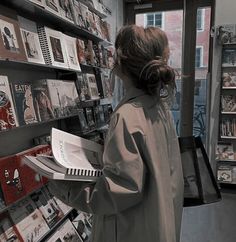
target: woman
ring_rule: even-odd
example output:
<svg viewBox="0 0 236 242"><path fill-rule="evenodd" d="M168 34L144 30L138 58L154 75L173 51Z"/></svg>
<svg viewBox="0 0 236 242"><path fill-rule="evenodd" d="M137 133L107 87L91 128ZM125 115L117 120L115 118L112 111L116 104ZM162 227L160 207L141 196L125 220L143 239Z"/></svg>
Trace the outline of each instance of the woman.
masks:
<svg viewBox="0 0 236 242"><path fill-rule="evenodd" d="M166 99L160 94L168 92L170 97L175 87L175 77L174 72L167 64L169 54L168 41L165 33L158 28L145 28L131 25L122 28L118 34L115 44L116 52L115 72L123 81L127 94L114 111L111 120L104 148L103 163L104 161L103 176L99 178L95 184L72 182L51 182L51 191L66 203L83 211L94 214L92 242L179 242L183 197L183 177L178 142L170 113L165 103Z"/></svg>

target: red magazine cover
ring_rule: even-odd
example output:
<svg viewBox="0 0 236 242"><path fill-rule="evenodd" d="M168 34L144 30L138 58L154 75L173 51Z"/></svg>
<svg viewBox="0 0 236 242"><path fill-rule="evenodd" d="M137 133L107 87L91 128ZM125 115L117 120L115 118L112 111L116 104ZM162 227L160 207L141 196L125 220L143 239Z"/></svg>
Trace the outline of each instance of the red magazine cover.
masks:
<svg viewBox="0 0 236 242"><path fill-rule="evenodd" d="M23 157L26 155L31 155L35 156L40 153L41 154L51 154L51 149L49 145L39 145L16 154L15 157L16 161L20 163L23 176L22 182L24 187L25 187L26 194L28 194L43 186L43 184L42 177L38 174L31 168L23 163Z"/></svg>
<svg viewBox="0 0 236 242"><path fill-rule="evenodd" d="M8 213L9 212L5 212L0 214L0 242L10 241L19 242L23 242L23 240L15 226L10 217Z"/></svg>
<svg viewBox="0 0 236 242"><path fill-rule="evenodd" d="M22 167L21 167L19 162L17 162L14 155L10 156L8 156L1 158L0 159L0 180L4 197L6 205L8 205L12 203L25 196L26 195L26 191L24 186L23 185L22 180L24 177L22 170Z"/></svg>

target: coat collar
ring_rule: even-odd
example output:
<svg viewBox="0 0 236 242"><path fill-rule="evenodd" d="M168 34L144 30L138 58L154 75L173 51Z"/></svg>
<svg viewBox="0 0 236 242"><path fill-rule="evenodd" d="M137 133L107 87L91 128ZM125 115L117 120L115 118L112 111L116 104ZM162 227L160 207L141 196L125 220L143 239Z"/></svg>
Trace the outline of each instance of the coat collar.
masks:
<svg viewBox="0 0 236 242"><path fill-rule="evenodd" d="M116 107L114 111L114 112L120 108L118 107L120 107L124 104L128 102L128 101L137 97L147 95L144 91L135 87L130 87L126 92L124 97L123 98Z"/></svg>

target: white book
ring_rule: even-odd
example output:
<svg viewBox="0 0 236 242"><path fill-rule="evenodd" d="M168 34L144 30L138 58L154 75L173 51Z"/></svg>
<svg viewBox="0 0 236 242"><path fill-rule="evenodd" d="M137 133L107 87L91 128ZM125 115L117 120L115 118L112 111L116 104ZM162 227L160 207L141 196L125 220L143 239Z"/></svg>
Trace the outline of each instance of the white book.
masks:
<svg viewBox="0 0 236 242"><path fill-rule="evenodd" d="M65 45L63 38L64 35L59 31L54 30L44 26L38 26L38 32L40 43L45 61L46 64L56 66L56 67L69 68L66 54Z"/></svg>
<svg viewBox="0 0 236 242"><path fill-rule="evenodd" d="M37 27L36 23L30 20L24 18L20 16L18 16L19 25L20 25L21 34L26 55L29 62L32 62L41 64L45 64L42 51L39 40L38 32L37 31Z"/></svg>
<svg viewBox="0 0 236 242"><path fill-rule="evenodd" d="M39 173L51 179L64 180L80 180L93 181L97 179L97 177L101 176L102 174L101 166L102 162L103 146L93 141L88 140L75 135L73 135L55 128L52 128L51 135L51 144L52 148L53 158L41 156L42 157L25 156L24 162Z"/></svg>
<svg viewBox="0 0 236 242"><path fill-rule="evenodd" d="M69 68L77 71L81 71L81 70L78 58L76 46L76 38L74 38L70 36L64 34L63 36L65 48L66 48L66 54Z"/></svg>
<svg viewBox="0 0 236 242"><path fill-rule="evenodd" d="M96 78L94 74L93 74L88 73L84 74L84 79L85 77L88 87L88 92L91 100L93 100L100 99L97 85Z"/></svg>

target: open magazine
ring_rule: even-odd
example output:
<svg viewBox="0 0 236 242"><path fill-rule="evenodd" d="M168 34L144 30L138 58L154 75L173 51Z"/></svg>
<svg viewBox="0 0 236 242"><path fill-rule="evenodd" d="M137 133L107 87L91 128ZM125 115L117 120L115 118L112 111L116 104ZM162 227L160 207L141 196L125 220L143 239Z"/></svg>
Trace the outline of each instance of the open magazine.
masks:
<svg viewBox="0 0 236 242"><path fill-rule="evenodd" d="M52 156L40 154L36 156L25 156L23 160L25 163L37 172L46 177L50 179L63 180L71 180L92 181L96 180L102 173L101 166L102 162L103 146L93 141L88 140L80 137L60 130L53 127L51 133L51 138Z"/></svg>

